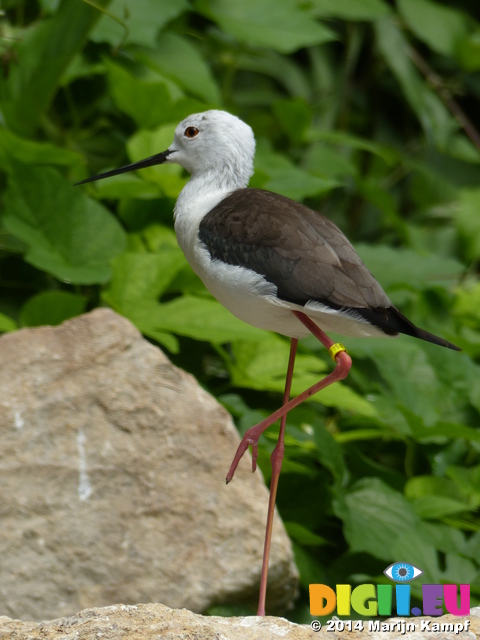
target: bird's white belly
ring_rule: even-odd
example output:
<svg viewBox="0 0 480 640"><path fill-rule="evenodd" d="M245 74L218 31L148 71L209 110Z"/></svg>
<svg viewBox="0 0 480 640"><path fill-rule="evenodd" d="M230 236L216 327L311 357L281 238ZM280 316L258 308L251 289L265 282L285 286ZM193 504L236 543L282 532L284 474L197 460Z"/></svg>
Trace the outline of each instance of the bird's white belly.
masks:
<svg viewBox="0 0 480 640"><path fill-rule="evenodd" d="M197 243L194 251L195 257L190 263L207 288L219 302L238 318L256 327L276 332L290 337L301 338L311 334L292 312L292 310L301 311L307 315L325 332L335 332L343 335L356 336L385 336L385 333L369 323L340 311L332 310L318 303L308 303L304 306L280 300L276 297L277 288L263 277L245 268L226 264L219 260L212 260L210 254L201 244Z"/></svg>
<svg viewBox="0 0 480 640"><path fill-rule="evenodd" d="M291 312L290 307L280 301L276 297L276 287L257 275L244 268L232 266L216 261L211 262L211 268L200 270L198 274L206 286L219 302L238 318L258 328L277 332L285 335L299 337L305 336L309 333Z"/></svg>

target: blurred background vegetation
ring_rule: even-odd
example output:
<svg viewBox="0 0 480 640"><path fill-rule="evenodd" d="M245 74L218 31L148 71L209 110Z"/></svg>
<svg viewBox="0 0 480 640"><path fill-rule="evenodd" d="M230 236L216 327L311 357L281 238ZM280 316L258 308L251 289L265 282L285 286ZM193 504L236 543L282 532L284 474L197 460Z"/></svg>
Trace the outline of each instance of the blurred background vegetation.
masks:
<svg viewBox="0 0 480 640"><path fill-rule="evenodd" d="M472 607L480 595L480 428L480 133L480 24L475 19L477 0L321 0L3 0L0 21L0 201L0 330L55 323L105 304L130 319L148 338L165 349L174 362L189 371L233 413L241 432L280 405L289 341L244 325L220 306L191 271L175 241L172 223L173 202L188 177L176 166L155 167L86 187L72 187L76 180L167 149L176 124L189 113L220 107L245 118L255 131L258 147L253 185L282 193L327 214L347 235L394 302L413 322L460 345L460 354L409 338L344 340L355 362L350 377L290 414L278 505L293 543L303 591L291 618L308 623L308 583L382 582L384 567L399 559L416 565L426 573L411 586L418 597L421 582L472 583ZM322 346L310 339L301 342L293 392L306 388L332 368ZM268 481L274 428L263 439L259 462Z"/></svg>

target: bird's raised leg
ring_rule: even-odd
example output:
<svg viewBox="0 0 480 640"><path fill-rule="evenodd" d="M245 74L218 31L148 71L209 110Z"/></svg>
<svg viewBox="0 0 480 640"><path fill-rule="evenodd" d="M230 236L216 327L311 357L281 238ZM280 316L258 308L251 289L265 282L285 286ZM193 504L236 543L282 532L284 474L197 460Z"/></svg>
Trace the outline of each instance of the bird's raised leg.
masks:
<svg viewBox="0 0 480 640"><path fill-rule="evenodd" d="M284 453L284 438L287 414L285 413L281 419L279 434L277 443L271 455L272 474L271 478L269 499L262 566L260 586L260 591L257 615L261 616L265 616L265 606L267 582L269 560L276 498L278 484ZM283 400L283 405L287 404L289 400L298 339L292 337Z"/></svg>
<svg viewBox="0 0 480 640"><path fill-rule="evenodd" d="M352 362L344 347L335 343L307 316L303 312L291 311L327 349L332 357L336 362L336 367L330 374L288 402L261 422L247 430L240 443L226 477L226 483L230 482L241 459L249 446L252 446L252 471L255 471L258 447L258 441L261 435L268 427L290 411L319 391L336 382L346 378L351 367Z"/></svg>

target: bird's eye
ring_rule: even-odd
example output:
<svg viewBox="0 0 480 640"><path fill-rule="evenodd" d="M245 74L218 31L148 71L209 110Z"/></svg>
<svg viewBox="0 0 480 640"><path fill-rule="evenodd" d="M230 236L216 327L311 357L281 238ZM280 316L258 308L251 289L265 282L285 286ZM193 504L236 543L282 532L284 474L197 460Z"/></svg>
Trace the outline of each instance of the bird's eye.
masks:
<svg viewBox="0 0 480 640"><path fill-rule="evenodd" d="M384 574L390 579L396 582L401 583L406 583L414 580L420 576L424 572L413 565L406 563L397 562L392 564L384 570Z"/></svg>
<svg viewBox="0 0 480 640"><path fill-rule="evenodd" d="M185 128L184 136L190 139L195 137L198 135L199 131L196 127L191 127L193 126Z"/></svg>

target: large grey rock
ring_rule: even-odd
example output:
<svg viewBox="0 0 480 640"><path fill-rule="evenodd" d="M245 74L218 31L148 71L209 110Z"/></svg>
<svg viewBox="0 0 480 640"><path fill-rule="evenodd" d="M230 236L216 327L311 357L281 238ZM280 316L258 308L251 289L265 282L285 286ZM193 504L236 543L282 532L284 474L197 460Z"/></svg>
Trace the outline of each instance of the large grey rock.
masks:
<svg viewBox="0 0 480 640"><path fill-rule="evenodd" d="M262 618L256 617L238 618L205 617L186 610L172 610L160 604L147 604L135 606L117 605L101 609L89 609L70 617L41 623L22 622L0 617L0 637L4 640L17 640L21 638L27 640L111 640L125 639L132 640L280 640L311 640L313 634L310 627L296 625L281 618Z"/></svg>
<svg viewBox="0 0 480 640"><path fill-rule="evenodd" d="M392 619L379 624L388 625L389 630L371 630L369 620L363 620L364 631L349 631L341 626L330 631L325 624L319 632L314 632L310 626L293 624L282 618L264 617L225 618L200 616L185 610L172 610L160 604L147 604L135 606L118 605L100 609L85 610L74 616L41 623L22 622L0 617L0 637L4 640L116 640L124 638L130 640L281 640L359 640L424 640L428 638L446 640L474 640L480 635L480 608L473 609L470 616L458 617L449 615L438 618L422 618ZM413 623L415 628L411 630L405 629L406 623ZM439 625L437 632L434 625Z"/></svg>
<svg viewBox="0 0 480 640"><path fill-rule="evenodd" d="M37 620L69 615L85 607L160 601L171 607L185 607L200 613L219 601L255 601L259 579L268 493L259 473L251 474L248 459L243 460L233 482L226 487L224 479L239 439L228 413L187 374L172 365L162 351L148 343L128 321L107 309L100 309L57 326L26 329L0 337L0 614ZM290 544L278 517L275 524L271 563L269 603L271 611L286 608L295 596L297 580Z"/></svg>

